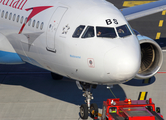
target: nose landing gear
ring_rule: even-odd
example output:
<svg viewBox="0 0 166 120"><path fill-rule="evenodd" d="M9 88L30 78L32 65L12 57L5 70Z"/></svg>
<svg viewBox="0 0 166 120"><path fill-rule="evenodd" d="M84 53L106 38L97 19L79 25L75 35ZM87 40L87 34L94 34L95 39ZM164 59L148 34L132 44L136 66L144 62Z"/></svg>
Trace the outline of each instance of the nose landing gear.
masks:
<svg viewBox="0 0 166 120"><path fill-rule="evenodd" d="M93 119L97 114L98 116L98 109L97 104L93 103L94 104L90 104L90 102L93 98L93 96L91 92L92 87L93 88L95 89L97 86L98 85L88 84L90 83L79 82L77 81L76 83L79 89L80 89L84 92L83 95L86 99L85 102L87 104L82 104L80 108L80 117L83 119L88 119L89 112L90 114L90 115ZM94 113L95 114L92 114L92 110Z"/></svg>

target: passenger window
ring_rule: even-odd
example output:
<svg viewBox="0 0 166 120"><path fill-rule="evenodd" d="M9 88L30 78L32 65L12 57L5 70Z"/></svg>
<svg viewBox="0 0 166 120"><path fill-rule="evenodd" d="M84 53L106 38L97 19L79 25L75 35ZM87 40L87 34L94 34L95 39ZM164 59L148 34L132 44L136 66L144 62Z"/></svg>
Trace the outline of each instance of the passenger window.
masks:
<svg viewBox="0 0 166 120"><path fill-rule="evenodd" d="M6 20L8 16L8 12L6 12L5 18Z"/></svg>
<svg viewBox="0 0 166 120"><path fill-rule="evenodd" d="M109 38L113 38L117 37L116 33L114 28L108 27L96 27L96 33L97 31L96 35L97 33L97 37L102 37Z"/></svg>
<svg viewBox="0 0 166 120"><path fill-rule="evenodd" d="M9 15L9 19L10 21L12 17L12 13L10 13Z"/></svg>
<svg viewBox="0 0 166 120"><path fill-rule="evenodd" d="M24 17L22 15L20 22L22 25Z"/></svg>
<svg viewBox="0 0 166 120"><path fill-rule="evenodd" d="M13 17L13 21L15 21L16 14L14 14Z"/></svg>
<svg viewBox="0 0 166 120"><path fill-rule="evenodd" d="M1 14L2 19L4 15L4 9Z"/></svg>
<svg viewBox="0 0 166 120"><path fill-rule="evenodd" d="M84 29L86 27L83 25L79 25L81 26L77 27L72 37L76 38L80 38L79 37Z"/></svg>
<svg viewBox="0 0 166 120"><path fill-rule="evenodd" d="M28 23L28 26L32 25L31 24L31 18Z"/></svg>
<svg viewBox="0 0 166 120"><path fill-rule="evenodd" d="M35 21L34 19L32 26L33 28L35 25Z"/></svg>
<svg viewBox="0 0 166 120"><path fill-rule="evenodd" d="M92 26L88 26L85 31L82 37L83 38L87 38L94 37L94 27Z"/></svg>
<svg viewBox="0 0 166 120"><path fill-rule="evenodd" d="M17 22L19 22L20 15L18 15L17 18Z"/></svg>
<svg viewBox="0 0 166 120"><path fill-rule="evenodd" d="M39 24L41 22L38 21L36 25L37 30L39 26Z"/></svg>
<svg viewBox="0 0 166 120"><path fill-rule="evenodd" d="M27 18L26 16L24 23L26 24L27 22Z"/></svg>
<svg viewBox="0 0 166 120"><path fill-rule="evenodd" d="M40 26L41 31L42 30L44 25L43 21Z"/></svg>
<svg viewBox="0 0 166 120"><path fill-rule="evenodd" d="M131 35L131 33L128 28L127 25L124 25L116 28L119 35L119 37L125 37Z"/></svg>

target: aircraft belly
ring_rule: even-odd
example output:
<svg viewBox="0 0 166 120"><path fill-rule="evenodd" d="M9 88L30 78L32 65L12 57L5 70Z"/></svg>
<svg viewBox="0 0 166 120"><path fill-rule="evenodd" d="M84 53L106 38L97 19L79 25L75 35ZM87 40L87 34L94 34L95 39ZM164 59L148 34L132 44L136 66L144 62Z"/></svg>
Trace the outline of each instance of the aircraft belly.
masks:
<svg viewBox="0 0 166 120"><path fill-rule="evenodd" d="M29 36L27 36L24 34L11 34L7 36L7 37L15 50L21 58L24 61L37 66L42 67L42 66L39 61L41 61L38 58L38 54L36 48L38 46L35 46L35 43L30 43L29 39L28 41Z"/></svg>
<svg viewBox="0 0 166 120"><path fill-rule="evenodd" d="M20 39L18 38L22 36L21 35L15 34L11 34L7 36L7 37L15 50L20 56L24 62L25 61L28 62L27 57L22 57L25 56L25 53L22 48L21 44L18 39Z"/></svg>

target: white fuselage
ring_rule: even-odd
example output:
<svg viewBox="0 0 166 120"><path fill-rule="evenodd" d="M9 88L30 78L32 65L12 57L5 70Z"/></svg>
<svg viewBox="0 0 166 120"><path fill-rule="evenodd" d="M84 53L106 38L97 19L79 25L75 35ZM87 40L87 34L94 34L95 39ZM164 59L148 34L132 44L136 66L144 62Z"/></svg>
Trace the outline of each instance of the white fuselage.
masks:
<svg viewBox="0 0 166 120"><path fill-rule="evenodd" d="M0 33L4 35L9 41L12 46L16 52L21 58L24 61L29 63L59 74L67 77L86 82L90 83L99 84L115 84L124 82L134 77L138 71L140 67L141 58L140 47L137 37L133 33L124 17L118 9L113 5L105 1L101 0L42 0L38 1L30 0L21 0L18 4L11 1L13 0L4 0L4 4L2 1L0 4ZM97 32L96 27L114 28L117 36L113 38L101 37L97 37ZM124 37L120 37L116 28L123 25L127 25L131 34ZM94 27L94 36L82 38L82 37L86 31L88 26ZM79 37L73 37L75 30L81 25L85 26L85 27ZM32 19L29 19L25 26L23 25L26 17ZM12 13L11 18L9 21L10 13ZM15 13L16 15L15 19L13 18ZM10 50L5 52L11 52ZM0 48L1 52L3 50Z"/></svg>

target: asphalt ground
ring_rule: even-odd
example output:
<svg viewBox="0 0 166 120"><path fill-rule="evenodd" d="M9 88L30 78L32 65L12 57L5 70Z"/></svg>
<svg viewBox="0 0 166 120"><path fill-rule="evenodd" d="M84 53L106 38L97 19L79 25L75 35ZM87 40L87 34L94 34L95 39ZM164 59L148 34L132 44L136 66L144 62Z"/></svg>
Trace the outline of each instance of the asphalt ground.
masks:
<svg viewBox="0 0 166 120"><path fill-rule="evenodd" d="M82 92L77 87L74 80L66 78L60 81L56 81L51 78L50 72L37 67L33 66L29 64L25 64L21 65L0 65L0 120L79 120L79 109L80 105L84 103L85 98L82 96ZM166 97L166 75L164 72L166 72L166 64L165 62L166 52L164 52L164 62L160 72L163 72L157 74L146 83L142 80L132 80L127 83L123 84L117 85L110 89L106 89L106 86L98 86L97 89L93 90L93 95L95 99L90 102L97 103L101 111L102 106L102 102L108 98L112 98L116 97L122 99L129 98L137 100L140 92L147 92L147 99L151 98L154 103L161 108L161 114L166 118L166 105L165 101ZM166 30L164 29L166 28L164 22L162 27L159 27L159 20L165 20L165 16L161 12L156 14L134 20L129 22L131 26L142 34L156 40L162 47L163 51L165 50L165 41L166 34L164 34ZM124 1L120 0L110 0L113 4L119 8L123 8ZM161 34L160 38L156 39L156 35L159 31Z"/></svg>

